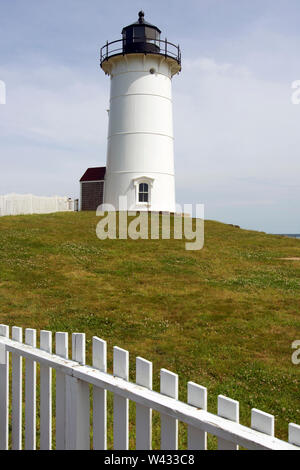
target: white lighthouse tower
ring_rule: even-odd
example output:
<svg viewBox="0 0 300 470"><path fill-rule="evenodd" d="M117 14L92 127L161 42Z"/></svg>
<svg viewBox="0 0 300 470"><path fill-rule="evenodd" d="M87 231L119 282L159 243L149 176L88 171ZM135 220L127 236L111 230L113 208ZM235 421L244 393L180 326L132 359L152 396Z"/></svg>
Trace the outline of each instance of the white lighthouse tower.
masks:
<svg viewBox="0 0 300 470"><path fill-rule="evenodd" d="M179 46L160 39L161 30L145 21L143 12L141 11L137 22L123 28L122 39L108 43L101 49L101 69L110 76L110 100L106 171L104 189L104 204L110 204L119 210L119 196L127 196L127 210L141 211L145 210L175 212L174 143L172 108L172 77L181 70L181 58Z"/></svg>

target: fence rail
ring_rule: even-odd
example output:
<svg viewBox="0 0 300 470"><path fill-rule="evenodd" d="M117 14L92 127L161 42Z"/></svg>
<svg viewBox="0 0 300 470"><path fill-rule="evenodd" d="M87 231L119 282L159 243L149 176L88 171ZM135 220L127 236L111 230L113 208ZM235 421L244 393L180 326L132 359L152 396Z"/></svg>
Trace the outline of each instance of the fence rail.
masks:
<svg viewBox="0 0 300 470"><path fill-rule="evenodd" d="M113 434L114 442L114 449L125 450L129 448L129 415L128 400L136 403L136 448L150 450L152 438L152 410L159 411L161 418L161 450L176 450L178 446L178 421L188 424L188 449L193 450L206 450L207 432L218 438L218 450L236 449L240 446L250 449L293 450L300 450L300 426L293 423L289 424L289 443L274 437L274 416L252 408L251 419L251 428L239 424L239 402L221 395L218 398L218 416L207 411L207 389L192 382L188 382L188 404L178 400L178 375L162 368L160 375L160 393L152 391L152 363L140 357L136 357L136 383L129 382L129 352L114 346L113 363L113 375L107 373L106 358L106 342L99 338L93 336L93 365L88 367L85 363L85 335L80 333L72 333L72 359L68 359L68 333L57 332L55 336L56 354L52 354L52 333L47 331L40 331L40 348L36 348L36 330L25 329L25 343L22 342L22 328L12 327L12 339L9 338L9 328L5 325L0 325L0 449L22 449L22 360L25 359L25 449L36 449L36 397L37 389L36 364L40 363L40 449L52 449L52 372L56 373L56 449L92 449L105 450L107 446L107 431L106 390L114 394L113 416L114 426ZM90 415L91 407L93 415L92 444L90 440ZM89 388L93 385L93 402L91 406ZM11 393L9 393L9 376L11 368ZM10 423L8 410L10 405L12 410ZM11 427L11 436L9 436L9 423Z"/></svg>

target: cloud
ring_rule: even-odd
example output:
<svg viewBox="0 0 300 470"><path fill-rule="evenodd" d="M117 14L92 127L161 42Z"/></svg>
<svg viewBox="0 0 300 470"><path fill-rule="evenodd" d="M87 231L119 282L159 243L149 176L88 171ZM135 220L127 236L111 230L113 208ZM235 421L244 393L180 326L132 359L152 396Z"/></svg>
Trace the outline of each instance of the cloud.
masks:
<svg viewBox="0 0 300 470"><path fill-rule="evenodd" d="M257 78L250 69L244 66L218 62L212 58L200 57L193 60L188 60L181 76L174 79L175 120L177 187L180 197L190 198L190 202L206 202L206 213L208 217L224 220L222 213L218 208L224 205L233 206L248 206L251 201L261 213L265 211L264 205L276 205L291 198L296 198L293 204L288 203L291 216L299 224L298 204L300 193L299 181L300 167L299 153L300 143L299 123L300 115L300 107L291 105L291 84L272 80ZM277 214L273 211L274 221ZM249 221L249 225L253 224L253 220Z"/></svg>
<svg viewBox="0 0 300 470"><path fill-rule="evenodd" d="M101 87L94 77L83 76L81 71L73 68L49 64L31 70L18 68L0 69L0 76L6 76L7 94L7 104L0 109L1 168L0 183L0 192L32 192L40 194L49 194L78 195L78 181L87 166L104 164L106 151L107 108L108 96L106 87Z"/></svg>
<svg viewBox="0 0 300 470"><path fill-rule="evenodd" d="M3 118L1 122L2 136L30 139L33 142L66 146L81 146L87 143L99 144L99 140L102 136L100 130L106 125L107 117L105 111L106 95L97 82L90 79L86 79L78 71L65 67L58 67L53 64L53 67L47 66L35 69L29 74L27 70L17 69L9 71L7 83L7 107L2 112Z"/></svg>

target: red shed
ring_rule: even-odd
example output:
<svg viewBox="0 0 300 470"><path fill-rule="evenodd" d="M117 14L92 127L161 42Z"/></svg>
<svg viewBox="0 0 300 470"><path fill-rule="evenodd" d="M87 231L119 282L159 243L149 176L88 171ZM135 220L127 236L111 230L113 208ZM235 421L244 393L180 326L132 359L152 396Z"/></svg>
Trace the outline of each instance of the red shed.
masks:
<svg viewBox="0 0 300 470"><path fill-rule="evenodd" d="M80 206L81 210L96 210L98 206L103 203L106 167L96 167L94 168L88 168L80 180L80 202L81 200Z"/></svg>

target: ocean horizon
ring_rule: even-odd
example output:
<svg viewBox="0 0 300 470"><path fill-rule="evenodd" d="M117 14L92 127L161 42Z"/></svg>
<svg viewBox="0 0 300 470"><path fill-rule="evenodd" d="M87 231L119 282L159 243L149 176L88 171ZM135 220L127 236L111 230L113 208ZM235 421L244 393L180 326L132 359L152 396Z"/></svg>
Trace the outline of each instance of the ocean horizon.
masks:
<svg viewBox="0 0 300 470"><path fill-rule="evenodd" d="M300 240L300 234L275 234L277 235L284 236L292 238L299 238Z"/></svg>

